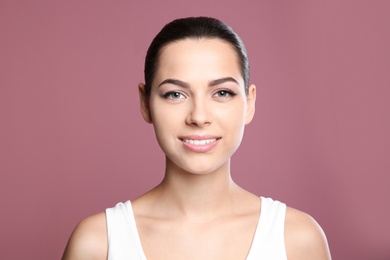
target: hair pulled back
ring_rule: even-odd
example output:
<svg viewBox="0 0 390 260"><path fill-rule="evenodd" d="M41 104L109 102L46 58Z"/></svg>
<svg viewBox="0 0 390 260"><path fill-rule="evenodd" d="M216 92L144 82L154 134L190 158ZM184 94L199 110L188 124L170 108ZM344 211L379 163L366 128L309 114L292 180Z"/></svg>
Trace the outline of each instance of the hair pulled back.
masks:
<svg viewBox="0 0 390 260"><path fill-rule="evenodd" d="M245 92L248 93L249 77L249 64L246 49L240 37L226 24L214 18L204 17L188 17L174 20L163 27L161 31L156 35L148 49L146 56L144 69L145 85L145 91L146 95L150 95L152 85L158 66L158 61L162 48L171 43L186 39L199 39L206 38L223 40L231 44L234 48L238 57L239 63L245 86Z"/></svg>

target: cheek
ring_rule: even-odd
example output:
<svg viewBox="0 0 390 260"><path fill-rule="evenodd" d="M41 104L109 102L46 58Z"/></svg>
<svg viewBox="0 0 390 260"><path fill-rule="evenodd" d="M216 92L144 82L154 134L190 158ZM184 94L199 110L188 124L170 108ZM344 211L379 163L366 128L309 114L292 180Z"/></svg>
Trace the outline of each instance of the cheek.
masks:
<svg viewBox="0 0 390 260"><path fill-rule="evenodd" d="M233 127L241 128L245 123L245 103L240 100L229 106L225 107L219 111L222 117L226 123Z"/></svg>
<svg viewBox="0 0 390 260"><path fill-rule="evenodd" d="M179 127L180 121L182 117L180 110L174 109L169 106L165 106L157 102L155 103L151 103L151 114L154 128L156 136L159 140L158 139L159 143L166 141L165 139L170 138L167 136L175 136L177 131Z"/></svg>
<svg viewBox="0 0 390 260"><path fill-rule="evenodd" d="M234 142L240 143L244 132L245 124L245 106L242 102L238 102L238 104L225 111L226 114L223 117L226 130L230 129L230 135Z"/></svg>

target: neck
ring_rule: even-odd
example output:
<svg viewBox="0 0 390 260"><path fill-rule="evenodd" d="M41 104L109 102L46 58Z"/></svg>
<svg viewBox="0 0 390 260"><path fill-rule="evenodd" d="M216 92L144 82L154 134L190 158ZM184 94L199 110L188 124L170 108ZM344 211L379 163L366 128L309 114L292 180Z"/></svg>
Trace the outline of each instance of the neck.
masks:
<svg viewBox="0 0 390 260"><path fill-rule="evenodd" d="M232 194L236 192L239 187L232 181L230 173L230 161L226 162L223 166L212 172L200 174L189 173L167 161L165 177L161 184L156 189L159 199L164 200L164 204L172 214L184 216L190 218L206 218L220 214L224 214L231 209L232 201Z"/></svg>

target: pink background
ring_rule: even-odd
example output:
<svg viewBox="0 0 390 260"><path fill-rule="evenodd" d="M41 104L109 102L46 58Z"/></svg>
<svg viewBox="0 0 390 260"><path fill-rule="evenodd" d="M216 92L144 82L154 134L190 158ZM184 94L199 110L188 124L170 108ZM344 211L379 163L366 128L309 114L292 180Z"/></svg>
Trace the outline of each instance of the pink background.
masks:
<svg viewBox="0 0 390 260"><path fill-rule="evenodd" d="M203 15L216 17L230 24L242 37L247 47L251 63L252 80L258 87L257 112L254 121L247 129L243 144L233 159L233 177L238 183L258 195L273 197L314 216L326 231L334 259L390 259L389 191L390 181L390 58L389 15L390 5L388 1L245 1L163 1L152 4L147 1L4 1L0 3L0 224L0 259L59 259L71 232L79 220L122 201L134 198L157 184L163 176L163 156L158 147L151 126L142 121L138 106L137 83L143 80L144 55L151 40L164 24L177 17Z"/></svg>

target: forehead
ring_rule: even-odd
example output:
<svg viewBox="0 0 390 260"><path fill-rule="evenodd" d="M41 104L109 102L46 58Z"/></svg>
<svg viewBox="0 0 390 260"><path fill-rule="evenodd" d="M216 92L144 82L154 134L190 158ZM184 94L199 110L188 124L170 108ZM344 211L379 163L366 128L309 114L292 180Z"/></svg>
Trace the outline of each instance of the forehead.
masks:
<svg viewBox="0 0 390 260"><path fill-rule="evenodd" d="M218 39L213 39L203 38L201 39L186 39L170 43L163 48L160 54L157 71L156 72L156 80L169 77L174 77L186 80L191 80L191 77L203 78L209 80L216 78L230 76L235 78L240 82L242 79L238 56L233 46L228 42Z"/></svg>

